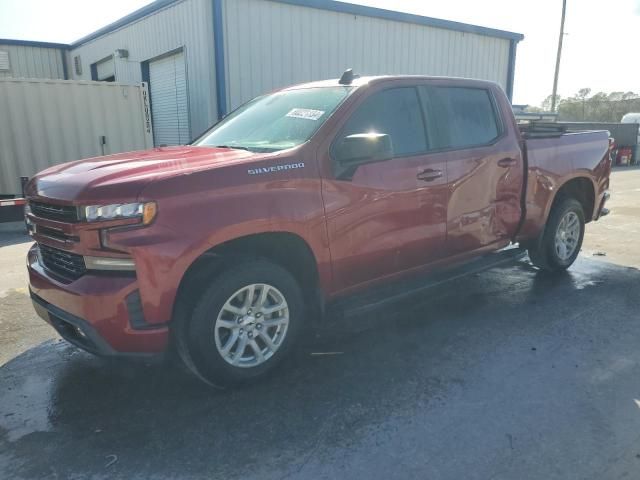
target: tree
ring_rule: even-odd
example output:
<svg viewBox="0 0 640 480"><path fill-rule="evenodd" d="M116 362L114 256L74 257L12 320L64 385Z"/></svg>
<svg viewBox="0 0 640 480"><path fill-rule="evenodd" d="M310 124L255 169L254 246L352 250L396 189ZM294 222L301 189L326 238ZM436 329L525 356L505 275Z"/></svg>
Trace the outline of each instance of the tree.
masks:
<svg viewBox="0 0 640 480"><path fill-rule="evenodd" d="M541 106L544 112L549 112L551 111L552 101L553 95L548 95L542 103ZM562 102L562 97L558 95L556 95L556 105L559 105L560 102Z"/></svg>
<svg viewBox="0 0 640 480"><path fill-rule="evenodd" d="M578 92L576 96L577 97L582 100L584 100L588 97L591 92L591 89L589 88L581 88Z"/></svg>
<svg viewBox="0 0 640 480"><path fill-rule="evenodd" d="M631 112L640 112L640 95L633 92L609 92L611 93L599 92L591 95L592 90L589 88L582 88L577 93L570 97L557 99L557 105L558 119L565 121L619 122L624 114ZM545 111L549 111L551 104L551 96L548 96L542 103L542 107Z"/></svg>

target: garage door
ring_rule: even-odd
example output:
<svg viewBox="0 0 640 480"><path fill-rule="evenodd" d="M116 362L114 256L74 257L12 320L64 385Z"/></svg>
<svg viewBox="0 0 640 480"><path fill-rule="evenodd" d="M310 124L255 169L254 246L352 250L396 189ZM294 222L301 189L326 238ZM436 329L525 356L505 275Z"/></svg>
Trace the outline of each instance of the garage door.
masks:
<svg viewBox="0 0 640 480"><path fill-rule="evenodd" d="M149 79L154 139L155 145L179 145L191 142L189 119L186 71L184 54L182 52L149 62Z"/></svg>

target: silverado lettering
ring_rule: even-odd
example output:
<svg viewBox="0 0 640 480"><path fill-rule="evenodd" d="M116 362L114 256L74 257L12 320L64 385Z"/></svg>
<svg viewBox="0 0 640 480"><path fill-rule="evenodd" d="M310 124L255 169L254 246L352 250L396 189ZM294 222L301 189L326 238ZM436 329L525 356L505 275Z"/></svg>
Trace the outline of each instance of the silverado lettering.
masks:
<svg viewBox="0 0 640 480"><path fill-rule="evenodd" d="M303 161L299 163L288 164L266 167L262 167L254 169L248 169L247 171L249 175L255 175L275 172L294 169L303 168L305 165Z"/></svg>

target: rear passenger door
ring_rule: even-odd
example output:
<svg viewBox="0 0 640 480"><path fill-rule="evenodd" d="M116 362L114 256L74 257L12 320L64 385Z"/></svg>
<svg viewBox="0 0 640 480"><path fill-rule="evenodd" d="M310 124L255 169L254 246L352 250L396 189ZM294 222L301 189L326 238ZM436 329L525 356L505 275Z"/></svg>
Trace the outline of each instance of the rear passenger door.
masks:
<svg viewBox="0 0 640 480"><path fill-rule="evenodd" d="M446 160L448 193L447 206L447 254L452 255L507 244L516 232L521 217L521 197L523 177L523 160L515 134L507 135L510 126L503 121L506 112L500 112L494 93L491 88L439 85L426 85L420 88L427 113L428 123L433 129L431 135L433 148Z"/></svg>
<svg viewBox="0 0 640 480"><path fill-rule="evenodd" d="M334 144L352 134L379 133L390 135L393 146L394 156L388 160L358 165L350 179L342 179L334 177L323 179L323 193L334 276L337 289L341 290L421 266L443 255L446 232L446 203L447 195L445 163L428 155L429 145L425 130L425 120L416 86L399 86L374 91L361 101L349 115L334 137Z"/></svg>

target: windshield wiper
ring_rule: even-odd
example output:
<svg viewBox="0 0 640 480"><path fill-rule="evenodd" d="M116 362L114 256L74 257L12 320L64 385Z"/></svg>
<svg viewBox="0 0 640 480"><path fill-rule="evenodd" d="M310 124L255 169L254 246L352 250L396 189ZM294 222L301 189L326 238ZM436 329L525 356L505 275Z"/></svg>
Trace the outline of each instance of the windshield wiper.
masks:
<svg viewBox="0 0 640 480"><path fill-rule="evenodd" d="M248 151L252 151L247 147L241 146L221 145L215 145L214 148L221 148L236 149Z"/></svg>

